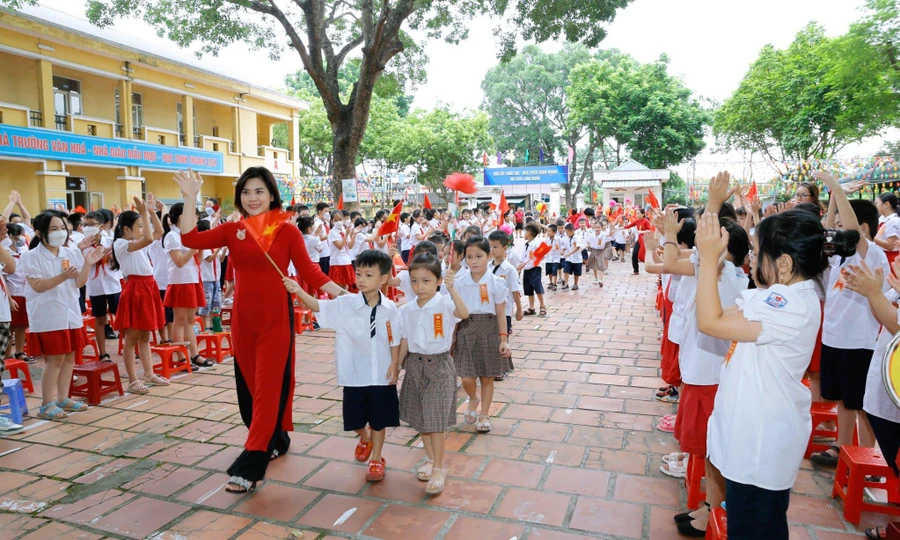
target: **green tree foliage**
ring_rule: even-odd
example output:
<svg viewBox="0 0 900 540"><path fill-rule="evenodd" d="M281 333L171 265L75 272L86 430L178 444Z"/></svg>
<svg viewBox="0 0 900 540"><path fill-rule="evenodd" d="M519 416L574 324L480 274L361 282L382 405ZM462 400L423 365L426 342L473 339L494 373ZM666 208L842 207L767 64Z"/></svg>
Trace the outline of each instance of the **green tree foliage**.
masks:
<svg viewBox="0 0 900 540"><path fill-rule="evenodd" d="M499 30L506 54L513 52L517 35L538 41L559 38L595 45L606 35L602 25L613 19L617 9L624 8L631 0L597 0L575 3L564 0L388 0L379 3L372 0L88 0L87 17L95 25L111 26L120 18L137 17L180 46L200 44L200 53L214 54L230 44L241 42L253 49L266 49L275 57L288 47L297 54L313 82L331 128L333 169L334 176L348 178L354 176L357 157L367 126L376 84L384 74L392 74L405 90L423 79L426 59L422 47L428 39L445 39L453 44L467 37L469 21L482 14L489 14L503 21L504 30ZM359 58L359 73L346 96L341 87L340 75L342 66L352 58ZM0 5L18 7L36 0L0 0ZM417 42L411 37L410 30L425 38Z"/></svg>
<svg viewBox="0 0 900 540"><path fill-rule="evenodd" d="M652 64L640 64L629 56L609 50L604 56L582 64L573 69L567 91L573 119L586 126L599 139L598 144L607 168L613 168L623 162L625 151L634 159L651 168L664 168L681 163L697 155L704 147L704 128L710 121L710 115L680 80L667 73L668 60L664 55Z"/></svg>
<svg viewBox="0 0 900 540"><path fill-rule="evenodd" d="M714 131L718 138L726 147L761 153L774 162L831 157L847 145L877 134L897 121L898 94L892 86L892 70L886 56L873 46L857 31L838 38L827 38L821 26L811 23L800 32L788 48L780 50L768 45L764 47L736 91L715 114Z"/></svg>

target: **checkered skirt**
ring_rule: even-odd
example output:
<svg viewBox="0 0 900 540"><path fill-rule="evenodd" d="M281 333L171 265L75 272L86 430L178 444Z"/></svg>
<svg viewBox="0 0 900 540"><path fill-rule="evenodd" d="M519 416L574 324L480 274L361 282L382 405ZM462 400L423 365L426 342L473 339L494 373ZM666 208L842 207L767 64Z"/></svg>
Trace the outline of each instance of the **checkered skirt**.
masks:
<svg viewBox="0 0 900 540"><path fill-rule="evenodd" d="M400 419L409 424L412 428L421 433L438 433L447 432L451 426L456 424L456 377L455 368L449 352L435 354L410 353L405 363L405 374L399 395L400 411Z"/></svg>
<svg viewBox="0 0 900 540"><path fill-rule="evenodd" d="M608 267L609 254L607 252L608 248L602 249L594 249L589 249L589 256L586 265L586 270L590 271L595 270L602 271L606 271Z"/></svg>
<svg viewBox="0 0 900 540"><path fill-rule="evenodd" d="M473 314L467 319L461 321L457 326L453 356L456 366L457 375L461 377L497 377L505 375L512 369L509 359L501 356L499 351L500 345L499 327L496 316L492 314Z"/></svg>

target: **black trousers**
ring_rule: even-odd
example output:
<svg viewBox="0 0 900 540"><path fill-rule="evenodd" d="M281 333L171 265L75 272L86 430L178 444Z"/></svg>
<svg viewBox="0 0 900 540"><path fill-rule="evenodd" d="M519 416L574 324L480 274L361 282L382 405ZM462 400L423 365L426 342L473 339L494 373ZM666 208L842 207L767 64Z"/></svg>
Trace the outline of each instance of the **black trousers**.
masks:
<svg viewBox="0 0 900 540"><path fill-rule="evenodd" d="M875 436L886 462L893 470L895 475L900 476L896 462L897 455L900 450L900 424L866 413Z"/></svg>
<svg viewBox="0 0 900 540"><path fill-rule="evenodd" d="M639 251L640 247L638 242L635 242L632 252L632 261L633 271L638 274L639 271Z"/></svg>
<svg viewBox="0 0 900 540"><path fill-rule="evenodd" d="M729 540L789 540L789 532L786 514L789 506L790 490L772 491L749 485L737 483L726 479L726 499L728 536Z"/></svg>

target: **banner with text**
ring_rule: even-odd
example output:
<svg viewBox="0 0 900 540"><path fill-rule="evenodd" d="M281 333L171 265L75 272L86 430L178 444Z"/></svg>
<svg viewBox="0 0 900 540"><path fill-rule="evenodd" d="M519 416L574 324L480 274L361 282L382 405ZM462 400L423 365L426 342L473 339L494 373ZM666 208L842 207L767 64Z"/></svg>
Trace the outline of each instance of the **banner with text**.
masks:
<svg viewBox="0 0 900 540"><path fill-rule="evenodd" d="M568 165L551 165L549 166L510 167L484 168L484 186L522 185L529 184L568 184Z"/></svg>
<svg viewBox="0 0 900 540"><path fill-rule="evenodd" d="M168 169L185 169L190 168L199 172L220 173L224 170L222 153L181 147L171 147L163 145L119 139L110 139L78 135L67 132L44 129L34 129L0 124L0 155L102 164L107 165Z"/></svg>

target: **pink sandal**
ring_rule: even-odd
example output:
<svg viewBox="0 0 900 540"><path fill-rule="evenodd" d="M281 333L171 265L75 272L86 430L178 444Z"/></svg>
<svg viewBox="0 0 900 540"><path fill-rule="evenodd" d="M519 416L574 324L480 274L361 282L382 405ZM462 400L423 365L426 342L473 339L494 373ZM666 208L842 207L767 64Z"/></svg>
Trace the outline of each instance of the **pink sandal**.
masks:
<svg viewBox="0 0 900 540"><path fill-rule="evenodd" d="M668 433L674 433L675 429L675 415L668 415L668 416L661 418L657 425L657 430Z"/></svg>

